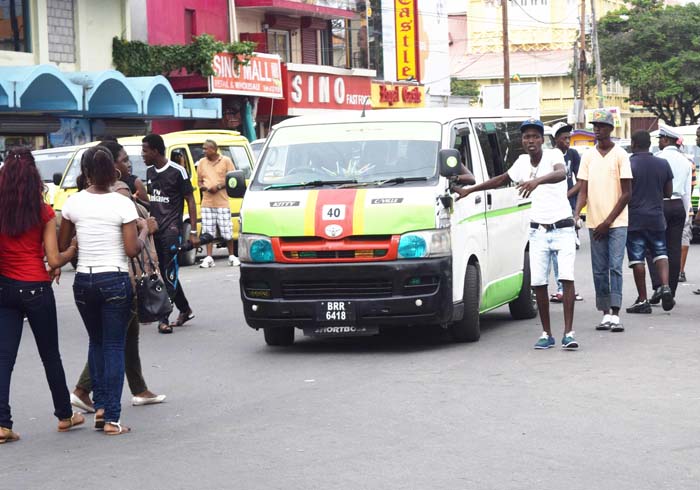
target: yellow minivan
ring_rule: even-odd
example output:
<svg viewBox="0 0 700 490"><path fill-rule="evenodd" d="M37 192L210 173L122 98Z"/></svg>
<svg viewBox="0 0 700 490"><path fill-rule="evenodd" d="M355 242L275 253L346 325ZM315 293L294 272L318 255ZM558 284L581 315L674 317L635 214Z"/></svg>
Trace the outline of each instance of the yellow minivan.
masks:
<svg viewBox="0 0 700 490"><path fill-rule="evenodd" d="M217 143L220 153L232 159L236 169L244 172L248 178L251 173L254 160L248 141L236 131L220 130L190 130L162 134L166 148L166 156L172 160L176 154L184 155L184 161L177 162L182 164L190 177L198 207L197 230L201 229L201 213L199 206L201 199L201 192L199 191L196 164L204 156L203 145L205 140L210 139ZM80 161L85 150L98 143L94 142L79 148L68 163L64 172L54 176L54 182L57 182L58 190L54 198L54 209L59 221L61 208L67 197L77 191L76 180L80 173ZM133 174L146 183L146 166L141 156L142 135L117 139L128 154ZM240 224L239 216L242 199L230 198L231 217L233 226L234 240L238 239ZM180 265L194 265L197 249L180 255ZM183 217L183 237L188 237L192 228L186 208Z"/></svg>

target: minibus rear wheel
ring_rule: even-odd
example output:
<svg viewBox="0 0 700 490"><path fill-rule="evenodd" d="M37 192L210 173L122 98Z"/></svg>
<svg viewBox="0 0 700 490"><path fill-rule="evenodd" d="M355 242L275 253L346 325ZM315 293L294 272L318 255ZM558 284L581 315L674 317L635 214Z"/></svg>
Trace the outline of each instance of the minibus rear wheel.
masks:
<svg viewBox="0 0 700 490"><path fill-rule="evenodd" d="M516 299L509 303L509 308L512 318L517 320L530 319L537 317L537 311L531 287L531 278L529 257L529 253L527 250L524 255L523 277L521 290L518 297Z"/></svg>

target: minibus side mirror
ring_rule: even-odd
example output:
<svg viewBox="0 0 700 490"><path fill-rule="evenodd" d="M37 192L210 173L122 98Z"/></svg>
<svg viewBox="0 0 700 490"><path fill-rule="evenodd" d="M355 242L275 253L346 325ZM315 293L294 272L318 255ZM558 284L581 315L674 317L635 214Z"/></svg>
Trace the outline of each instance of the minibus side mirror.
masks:
<svg viewBox="0 0 700 490"><path fill-rule="evenodd" d="M53 184L57 186L60 186L62 178L62 173L54 173L52 177Z"/></svg>
<svg viewBox="0 0 700 490"><path fill-rule="evenodd" d="M231 171L226 174L226 187L227 193L230 198L241 198L245 195L246 187L245 173L239 169L235 171Z"/></svg>
<svg viewBox="0 0 700 490"><path fill-rule="evenodd" d="M461 168L461 156L458 150L450 148L451 149L443 149L439 151L439 155L440 175L444 177L450 177L459 175Z"/></svg>

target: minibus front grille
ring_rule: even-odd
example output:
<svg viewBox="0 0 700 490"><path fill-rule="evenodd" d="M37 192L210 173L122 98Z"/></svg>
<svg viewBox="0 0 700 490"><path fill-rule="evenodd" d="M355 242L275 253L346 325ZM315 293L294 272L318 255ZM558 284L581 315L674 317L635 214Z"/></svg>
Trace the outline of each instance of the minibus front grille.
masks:
<svg viewBox="0 0 700 490"><path fill-rule="evenodd" d="M376 298L391 297L393 292L393 283L389 280L355 280L347 279L338 281L330 279L328 280L290 281L284 281L281 285L282 295L284 299L298 299L313 300L334 299L338 298L349 299Z"/></svg>

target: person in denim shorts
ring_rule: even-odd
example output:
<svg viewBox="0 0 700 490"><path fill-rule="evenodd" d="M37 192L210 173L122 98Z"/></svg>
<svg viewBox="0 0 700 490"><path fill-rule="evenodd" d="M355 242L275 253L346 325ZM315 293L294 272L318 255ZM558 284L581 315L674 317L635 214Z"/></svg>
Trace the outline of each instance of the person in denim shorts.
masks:
<svg viewBox="0 0 700 490"><path fill-rule="evenodd" d="M649 152L650 144L650 134L646 131L637 131L632 136L632 149L631 166L634 183L629 204L629 220L626 245L630 267L633 271L638 296L634 304L626 309L627 313L635 313L650 314L652 309L647 297L645 270L645 257L647 250L650 252L657 277L661 283L658 289L658 295L662 300L663 308L667 311L673 308L674 304L673 294L669 285L669 264L666 240L666 221L664 217L664 198L671 197L673 186L673 175L670 165L666 160L655 157Z"/></svg>
<svg viewBox="0 0 700 490"><path fill-rule="evenodd" d="M132 307L133 292L128 272L127 256L133 257L140 253L148 237L146 221L139 217L131 200L110 190L117 179L112 153L106 148L99 145L86 150L81 164L88 187L68 198L62 210L63 217L59 233L59 244L61 249L67 248L73 235L77 233L79 252L73 289L75 301L89 336L89 348L88 359L94 392L95 428L104 430L106 435L118 435L131 431L120 424L121 400L125 370L124 353L127 329Z"/></svg>
<svg viewBox="0 0 700 490"><path fill-rule="evenodd" d="M514 182L522 198L532 198L529 249L531 284L535 292L543 331L535 345L535 349L549 349L557 343L552 335L549 311L548 281L553 257L558 257L559 279L563 283L564 323L564 333L561 348L572 350L580 347L574 336L573 319L575 298L574 279L574 266L576 251L576 238L575 225L567 195L566 168L562 152L557 149L543 149L544 137L544 125L540 120L530 119L521 124L522 145L527 153L519 156L507 172L483 183L466 189L453 188L461 200L472 192L502 187Z"/></svg>

